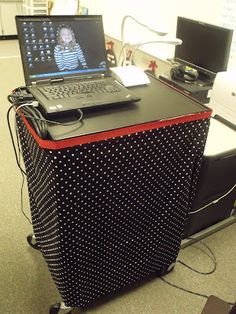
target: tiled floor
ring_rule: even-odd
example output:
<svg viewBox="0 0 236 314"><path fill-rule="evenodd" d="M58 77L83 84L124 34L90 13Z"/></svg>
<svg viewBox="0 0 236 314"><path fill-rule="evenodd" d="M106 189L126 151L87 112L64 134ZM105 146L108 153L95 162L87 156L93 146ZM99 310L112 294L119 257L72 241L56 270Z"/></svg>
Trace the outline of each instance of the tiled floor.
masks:
<svg viewBox="0 0 236 314"><path fill-rule="evenodd" d="M0 58L7 58L9 57L18 58L20 57L20 53L19 49L18 40L0 40Z"/></svg>

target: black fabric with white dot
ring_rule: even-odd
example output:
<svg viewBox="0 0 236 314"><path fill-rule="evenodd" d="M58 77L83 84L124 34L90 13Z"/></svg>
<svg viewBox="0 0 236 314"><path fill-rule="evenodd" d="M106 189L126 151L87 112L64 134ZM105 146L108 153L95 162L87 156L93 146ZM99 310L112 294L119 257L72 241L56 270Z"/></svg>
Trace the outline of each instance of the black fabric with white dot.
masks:
<svg viewBox="0 0 236 314"><path fill-rule="evenodd" d="M28 185L34 232L51 274L64 302L71 307L84 307L100 297L130 285L150 275L165 271L177 258L185 222L195 194L196 183L202 159L209 123L208 119L198 120L132 134L58 150L41 149L29 132L23 122L19 119L18 128L27 174Z"/></svg>

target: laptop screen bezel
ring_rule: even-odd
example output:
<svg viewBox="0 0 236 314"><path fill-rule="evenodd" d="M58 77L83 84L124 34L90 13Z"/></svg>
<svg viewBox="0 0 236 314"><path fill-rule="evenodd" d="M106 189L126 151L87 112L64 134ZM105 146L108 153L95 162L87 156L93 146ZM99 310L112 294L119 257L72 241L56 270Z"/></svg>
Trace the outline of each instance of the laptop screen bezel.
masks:
<svg viewBox="0 0 236 314"><path fill-rule="evenodd" d="M83 78L93 76L93 74L100 75L109 76L110 72L107 58L106 57L105 37L104 33L102 19L102 15L64 15L48 16L44 15L30 16L23 16L19 15L15 17L19 44L24 74L25 82L27 86L31 85L36 82L41 82L53 80L58 79L62 77L65 79L69 79L79 77ZM60 72L58 70L58 75L47 75L47 77L38 77L35 79L30 77L31 73L27 63L26 52L25 48L23 44L24 43L23 36L24 36L22 24L25 22L34 22L47 21L65 23L73 21L77 21L77 19L79 23L82 19L83 21L90 20L100 22L102 26L102 30L103 34L102 41L104 41L100 44L104 47L104 57L105 67L101 67L101 69L97 69L93 71L87 72L71 73L69 72L65 75L60 75Z"/></svg>

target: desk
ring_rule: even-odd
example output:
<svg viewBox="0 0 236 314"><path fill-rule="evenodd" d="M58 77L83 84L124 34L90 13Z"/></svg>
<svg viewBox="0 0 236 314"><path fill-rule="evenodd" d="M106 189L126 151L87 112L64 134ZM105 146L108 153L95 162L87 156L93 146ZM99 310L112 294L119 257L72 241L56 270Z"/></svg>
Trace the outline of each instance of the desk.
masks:
<svg viewBox="0 0 236 314"><path fill-rule="evenodd" d="M49 131L53 140L43 140L38 137L26 121L18 118L18 129L26 168L34 233L50 271L64 302L71 307L85 307L104 295L112 293L150 276L164 274L174 267L180 246L185 221L193 201L199 171L208 130L211 110L177 93L157 80L153 80L149 86L134 88L136 92L142 97L142 101L127 107L116 107L86 114L83 125L76 129L51 126Z"/></svg>

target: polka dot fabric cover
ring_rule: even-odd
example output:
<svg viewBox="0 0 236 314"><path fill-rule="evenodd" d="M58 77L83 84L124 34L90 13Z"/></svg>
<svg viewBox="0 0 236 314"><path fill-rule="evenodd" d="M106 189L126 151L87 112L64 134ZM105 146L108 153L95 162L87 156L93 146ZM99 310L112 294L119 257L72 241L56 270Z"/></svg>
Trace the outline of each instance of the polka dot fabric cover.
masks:
<svg viewBox="0 0 236 314"><path fill-rule="evenodd" d="M71 307L84 307L100 297L128 286L151 275L165 272L177 258L185 221L193 200L208 129L209 119L202 119L122 136L57 150L44 149L40 148L22 121L18 119L18 129L27 173L28 185L34 232L51 274L64 302Z"/></svg>

